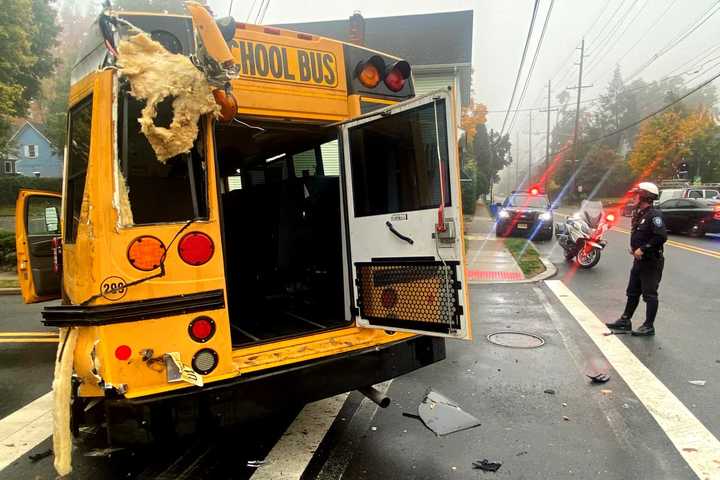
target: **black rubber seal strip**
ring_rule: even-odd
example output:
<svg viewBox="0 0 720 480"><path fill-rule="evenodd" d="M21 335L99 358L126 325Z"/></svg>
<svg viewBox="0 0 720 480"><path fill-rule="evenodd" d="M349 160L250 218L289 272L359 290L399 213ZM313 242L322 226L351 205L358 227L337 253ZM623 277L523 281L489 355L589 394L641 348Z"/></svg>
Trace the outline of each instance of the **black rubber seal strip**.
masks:
<svg viewBox="0 0 720 480"><path fill-rule="evenodd" d="M225 307L224 292L220 289L212 291L152 299L95 306L67 305L45 307L42 312L43 324L47 326L69 327L74 326L95 326L138 321L202 311L221 309Z"/></svg>

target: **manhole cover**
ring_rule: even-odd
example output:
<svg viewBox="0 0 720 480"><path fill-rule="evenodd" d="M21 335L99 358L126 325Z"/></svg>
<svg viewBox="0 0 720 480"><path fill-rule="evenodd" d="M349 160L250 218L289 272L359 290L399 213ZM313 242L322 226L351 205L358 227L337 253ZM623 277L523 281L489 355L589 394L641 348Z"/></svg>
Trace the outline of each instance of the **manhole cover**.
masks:
<svg viewBox="0 0 720 480"><path fill-rule="evenodd" d="M502 331L494 333L488 335L487 338L491 343L501 346L513 348L536 348L546 344L543 338L537 335L529 333L516 331Z"/></svg>

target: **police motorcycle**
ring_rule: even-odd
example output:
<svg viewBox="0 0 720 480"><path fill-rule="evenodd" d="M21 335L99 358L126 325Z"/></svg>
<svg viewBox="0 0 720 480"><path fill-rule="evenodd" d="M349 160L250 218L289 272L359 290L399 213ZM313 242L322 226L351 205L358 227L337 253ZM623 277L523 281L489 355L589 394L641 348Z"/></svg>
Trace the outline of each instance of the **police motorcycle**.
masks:
<svg viewBox="0 0 720 480"><path fill-rule="evenodd" d="M555 229L557 241L564 250L565 258L569 261L574 260L580 268L589 269L593 267L600 261L601 253L607 243L604 239L605 234L615 219L615 215L611 213L605 214L601 201L586 201L582 202L580 210L561 223L557 223Z"/></svg>

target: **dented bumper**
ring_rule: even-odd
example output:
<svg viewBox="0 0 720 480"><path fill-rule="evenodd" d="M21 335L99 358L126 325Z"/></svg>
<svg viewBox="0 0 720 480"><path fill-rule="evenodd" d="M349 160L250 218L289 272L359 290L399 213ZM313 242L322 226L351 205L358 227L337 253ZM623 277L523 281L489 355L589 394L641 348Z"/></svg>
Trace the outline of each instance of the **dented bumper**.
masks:
<svg viewBox="0 0 720 480"><path fill-rule="evenodd" d="M280 368L256 372L228 380L214 383L201 388L189 388L179 391L131 399L119 398L105 399L105 411L108 428L108 437L113 445L141 444L160 440L160 436L189 434L209 426L218 427L265 418L280 409L303 404L391 379L439 361L445 358L445 339L419 336L393 343Z"/></svg>

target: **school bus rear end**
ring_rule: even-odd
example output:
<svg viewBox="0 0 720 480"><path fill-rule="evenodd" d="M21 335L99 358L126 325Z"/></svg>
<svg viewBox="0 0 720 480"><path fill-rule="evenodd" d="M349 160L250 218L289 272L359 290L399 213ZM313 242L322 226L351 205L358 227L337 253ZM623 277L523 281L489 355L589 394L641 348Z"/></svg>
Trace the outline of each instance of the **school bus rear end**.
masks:
<svg viewBox="0 0 720 480"><path fill-rule="evenodd" d="M445 358L444 337L469 338L462 240L462 230L452 94L447 92L389 107L413 98L412 79L382 81L391 72L410 73L400 59L321 37L260 26L237 24L231 48L240 73L231 85L238 102L237 116L229 123L216 122L210 114L201 117L192 150L159 163L137 123L145 103L133 97L131 86L105 50L98 32L75 69L70 99L62 220L62 305L44 309L45 324L61 327L61 350L73 341L73 425L105 423L112 443L151 441L169 427L177 433L264 415L291 402L306 402L382 382ZM188 55L197 48L191 17L123 14L123 18L150 34L173 53ZM159 104L156 124L170 124L173 112L169 101Z"/></svg>

